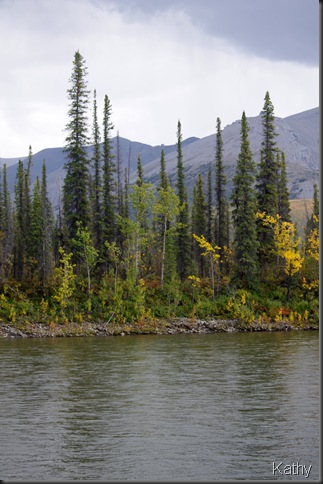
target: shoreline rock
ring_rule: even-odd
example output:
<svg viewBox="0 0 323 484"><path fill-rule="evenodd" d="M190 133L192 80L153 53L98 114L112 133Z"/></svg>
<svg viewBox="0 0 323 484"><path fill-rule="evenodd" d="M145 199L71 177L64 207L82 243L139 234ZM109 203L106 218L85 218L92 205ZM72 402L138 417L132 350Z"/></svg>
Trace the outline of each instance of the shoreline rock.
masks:
<svg viewBox="0 0 323 484"><path fill-rule="evenodd" d="M195 334L206 334L227 332L231 333L236 332L265 332L284 331L307 330L318 330L320 325L307 322L302 322L292 323L284 321L272 322L260 322L256 321L247 323L236 320L214 319L199 319L183 317L176 317L164 320L143 321L135 323L123 324L117 324L109 322L85 322L79 323L75 322L50 324L24 322L13 325L9 323L0 323L0 339L13 338L38 338L100 336L118 336L152 334L150 335Z"/></svg>

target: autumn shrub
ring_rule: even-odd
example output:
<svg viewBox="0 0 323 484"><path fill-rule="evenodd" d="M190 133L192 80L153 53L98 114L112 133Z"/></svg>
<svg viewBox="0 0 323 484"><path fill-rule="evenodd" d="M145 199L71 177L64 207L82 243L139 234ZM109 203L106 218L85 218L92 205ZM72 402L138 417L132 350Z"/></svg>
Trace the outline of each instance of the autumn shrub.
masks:
<svg viewBox="0 0 323 484"><path fill-rule="evenodd" d="M212 312L211 316L214 317L219 317L224 318L222 317L230 316L230 311L227 305L229 297L225 295L221 295L217 297L212 302Z"/></svg>
<svg viewBox="0 0 323 484"><path fill-rule="evenodd" d="M1 294L0 295L0 318L6 320L7 320L11 317L10 316L12 309L12 304L8 296L3 293Z"/></svg>
<svg viewBox="0 0 323 484"><path fill-rule="evenodd" d="M26 299L15 303L15 307L17 315L18 316L28 316L32 317L36 316L37 311L33 302L31 299Z"/></svg>
<svg viewBox="0 0 323 484"><path fill-rule="evenodd" d="M279 285L276 285L269 290L269 292L267 289L267 298L274 300L277 300L282 302L285 301L286 297L286 288Z"/></svg>
<svg viewBox="0 0 323 484"><path fill-rule="evenodd" d="M312 322L318 322L319 320L319 301L318 299L314 299L310 301L306 300L299 301L293 301L292 307L294 311L302 316L304 320L308 320Z"/></svg>
<svg viewBox="0 0 323 484"><path fill-rule="evenodd" d="M213 317L215 311L214 307L215 305L214 301L210 298L209 299L205 298L204 299L200 298L197 302L195 308L196 306L196 316L200 319L205 319L211 317Z"/></svg>

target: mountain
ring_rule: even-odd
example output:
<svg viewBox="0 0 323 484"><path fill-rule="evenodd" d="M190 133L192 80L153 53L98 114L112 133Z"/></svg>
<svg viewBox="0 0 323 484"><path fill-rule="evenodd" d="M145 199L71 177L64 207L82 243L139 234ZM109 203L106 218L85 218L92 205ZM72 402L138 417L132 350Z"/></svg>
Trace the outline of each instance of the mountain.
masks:
<svg viewBox="0 0 323 484"><path fill-rule="evenodd" d="M285 118L275 118L275 123L277 134L277 144L280 149L285 152L287 169L288 185L291 198L313 198L313 183L319 184L319 107ZM214 167L216 138L214 134L195 141L187 146L183 146L183 156L185 167L186 178L189 194L191 194L193 185L197 179L198 173L203 173L205 181L209 166ZM232 186L232 178L235 172L236 164L240 149L240 120L226 126L222 131L223 147L223 159L227 181L227 192L231 194ZM250 127L249 140L255 162L259 164L262 136L262 130L261 115L247 119ZM155 159L146 165L144 171L146 178L153 182L158 179L159 167L159 159ZM175 182L176 178L177 151L166 154L167 170L172 181Z"/></svg>
<svg viewBox="0 0 323 484"><path fill-rule="evenodd" d="M319 184L319 107L284 118L275 118L278 147L285 152L289 191L292 199L313 198L313 183ZM176 182L177 144L153 146L119 137L122 167L122 176L126 167L130 166L130 182L134 182L136 178L137 158L139 153L143 165L145 179L153 183L158 182L160 166L160 152L164 150L168 173L173 184ZM206 178L208 169L211 165L214 173L215 148L216 138L213 134L200 139L195 137L186 139L182 144L183 157L189 198L191 198L192 190L199 173ZM41 177L42 163L46 159L48 190L55 209L59 201L59 188L62 187L65 174L64 165L66 160L63 148L47 148L33 155L33 164L31 168L31 182L33 183L37 176ZM223 158L225 170L227 177L227 194L231 194L232 186L232 181L240 148L240 119L224 127L222 131L223 145ZM250 128L249 139L255 162L259 164L262 135L261 115L248 118ZM7 163L8 184L12 193L14 189L18 159L10 159L11 163ZM117 137L112 139L112 145L116 154ZM86 147L90 158L93 152L93 146ZM0 164L6 163L7 159L0 159ZM22 157L24 163L28 160Z"/></svg>

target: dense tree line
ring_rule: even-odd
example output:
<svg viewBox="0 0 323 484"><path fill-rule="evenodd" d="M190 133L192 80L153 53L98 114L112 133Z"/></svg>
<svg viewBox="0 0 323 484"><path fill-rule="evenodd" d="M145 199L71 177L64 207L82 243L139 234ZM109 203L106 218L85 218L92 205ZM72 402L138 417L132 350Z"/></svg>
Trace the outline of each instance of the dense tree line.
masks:
<svg viewBox="0 0 323 484"><path fill-rule="evenodd" d="M214 163L209 168L206 181L200 173L194 186L192 204L188 200L182 144L182 128L180 120L177 126L177 170L175 187L168 179L164 150L160 155L160 176L156 186L146 182L140 154L138 158L136 183L129 185L129 167L121 174L121 156L118 138L116 153L112 149L111 134L113 130L111 99L105 94L101 128L97 104L97 92L93 92L93 114L91 130L88 115L91 94L87 86L87 69L84 59L78 50L75 54L68 93L70 100L65 148L66 158L62 202L55 217L47 192L46 163L44 159L42 175L31 187L32 148L25 164L19 160L13 201L8 190L6 165L0 171L0 253L1 317L14 321L18 318L41 318L48 321L95 319L126 321L175 315L236 317L249 321L255 318L280 318L284 317L305 319L318 317L318 260L319 216L318 189L314 186L313 214L308 217L304 241L300 240L291 221L285 155L278 147L273 104L267 91L262 112L262 140L260 161L254 160L249 141L249 125L244 111L241 118L240 145L231 197L227 197L223 157L223 144L220 118L216 119ZM88 157L85 146L93 144L92 157Z"/></svg>

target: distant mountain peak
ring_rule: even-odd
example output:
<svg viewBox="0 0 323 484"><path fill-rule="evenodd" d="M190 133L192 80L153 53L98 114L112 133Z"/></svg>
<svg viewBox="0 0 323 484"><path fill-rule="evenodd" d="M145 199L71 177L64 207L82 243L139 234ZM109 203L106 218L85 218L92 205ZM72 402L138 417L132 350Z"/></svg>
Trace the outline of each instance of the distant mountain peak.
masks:
<svg viewBox="0 0 323 484"><path fill-rule="evenodd" d="M291 198L311 198L313 194L313 183L319 184L319 107L283 118L275 117L278 147L285 152L289 189ZM177 157L177 142L172 145L162 145L155 146L119 137L122 166L127 167L130 160L130 180L135 179L137 166L137 157L140 152L145 178L153 182L157 182L159 174L161 149L165 154L167 171L171 179L175 180ZM210 166L214 166L216 137L214 133L203 138L189 137L182 142L183 156L188 192L192 193L193 186L200 172L203 175L206 183L207 172ZM31 168L31 182L41 176L42 164L45 158L47 171L49 195L54 204L58 199L58 190L62 187L65 174L64 165L66 161L66 155L61 147L44 149L33 155L33 164ZM232 190L232 181L240 148L240 120L236 120L222 129L224 165L228 180L227 187L227 196ZM249 138L254 160L258 164L260 160L262 130L261 113L257 116L247 118L250 126ZM0 158L0 166L6 163L8 168L8 185L13 193L16 176L16 171L19 158ZM86 147L90 159L93 146ZM117 137L113 137L112 144L115 150Z"/></svg>

